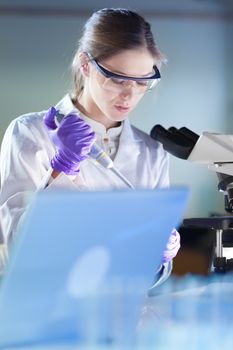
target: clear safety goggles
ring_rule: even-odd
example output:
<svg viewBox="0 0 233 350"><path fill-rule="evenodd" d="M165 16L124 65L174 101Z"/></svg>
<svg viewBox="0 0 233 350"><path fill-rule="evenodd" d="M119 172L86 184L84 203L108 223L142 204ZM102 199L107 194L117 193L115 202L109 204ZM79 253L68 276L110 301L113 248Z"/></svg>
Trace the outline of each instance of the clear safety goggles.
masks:
<svg viewBox="0 0 233 350"><path fill-rule="evenodd" d="M162 78L158 69L155 64L153 67L154 74L150 76L142 77L137 77L127 76L115 73L106 69L106 68L99 64L97 60L93 58L90 54L86 54L95 67L100 74L97 79L100 85L106 90L118 93L120 93L124 90L132 87L135 93L142 94L149 90L153 89L158 82Z"/></svg>

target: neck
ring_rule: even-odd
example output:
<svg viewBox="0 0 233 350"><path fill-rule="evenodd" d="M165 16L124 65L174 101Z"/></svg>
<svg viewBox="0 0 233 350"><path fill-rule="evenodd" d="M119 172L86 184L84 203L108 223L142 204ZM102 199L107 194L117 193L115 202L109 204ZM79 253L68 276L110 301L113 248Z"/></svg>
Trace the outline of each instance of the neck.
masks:
<svg viewBox="0 0 233 350"><path fill-rule="evenodd" d="M84 97L83 93L82 95L77 98L73 99L73 102L77 109L86 116L100 123L105 126L106 130L110 129L111 128L119 126L122 123L112 121L105 116L104 115L98 107L91 101Z"/></svg>

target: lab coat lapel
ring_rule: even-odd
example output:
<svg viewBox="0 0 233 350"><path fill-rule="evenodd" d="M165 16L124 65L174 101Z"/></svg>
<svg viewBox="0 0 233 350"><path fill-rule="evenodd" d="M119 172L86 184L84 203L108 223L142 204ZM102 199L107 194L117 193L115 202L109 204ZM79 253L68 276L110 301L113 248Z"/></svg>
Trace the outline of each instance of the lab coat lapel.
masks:
<svg viewBox="0 0 233 350"><path fill-rule="evenodd" d="M60 113L66 115L72 112L79 112L77 108L74 106L70 97L69 94L67 94L59 101L55 107Z"/></svg>
<svg viewBox="0 0 233 350"><path fill-rule="evenodd" d="M124 122L122 132L120 136L120 138L119 147L114 160L114 165L120 170L121 168L125 170L130 167L133 162L135 165L135 160L138 156L140 152L141 141L133 132L133 130L127 118Z"/></svg>

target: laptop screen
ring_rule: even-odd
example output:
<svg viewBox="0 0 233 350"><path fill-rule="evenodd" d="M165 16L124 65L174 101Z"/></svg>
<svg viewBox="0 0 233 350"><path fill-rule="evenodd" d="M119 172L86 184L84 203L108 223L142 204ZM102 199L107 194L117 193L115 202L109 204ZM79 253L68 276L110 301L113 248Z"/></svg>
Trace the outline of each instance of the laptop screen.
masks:
<svg viewBox="0 0 233 350"><path fill-rule="evenodd" d="M37 195L27 214L23 225L12 248L8 265L0 288L0 346L34 343L56 338L83 338L83 320L90 312L90 307L95 299L95 309L100 308L97 304L101 301L101 309L104 310L107 302L112 295L128 295L131 301L139 296L146 295L147 289L152 285L155 274L161 264L163 252L172 229L180 223L188 198L188 191L185 187L153 190L132 190L105 192L43 191Z"/></svg>

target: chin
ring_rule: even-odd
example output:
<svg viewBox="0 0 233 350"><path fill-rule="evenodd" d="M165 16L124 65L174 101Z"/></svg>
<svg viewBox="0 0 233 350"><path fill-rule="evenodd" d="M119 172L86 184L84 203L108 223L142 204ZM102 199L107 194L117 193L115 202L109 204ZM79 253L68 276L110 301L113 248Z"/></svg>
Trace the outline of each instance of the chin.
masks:
<svg viewBox="0 0 233 350"><path fill-rule="evenodd" d="M125 112L127 111L117 111L115 108L110 115L112 116L112 119L119 122L124 120L128 117L129 111Z"/></svg>
<svg viewBox="0 0 233 350"><path fill-rule="evenodd" d="M116 122L121 122L125 120L126 118L127 120L128 115L119 115L112 118L112 120Z"/></svg>

